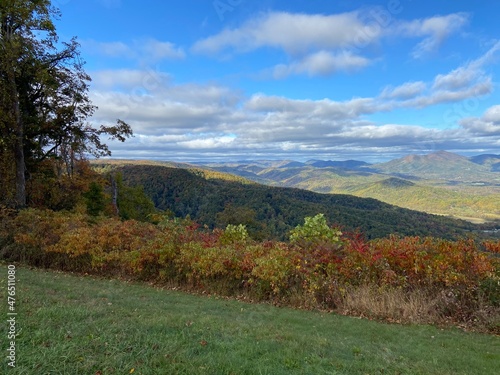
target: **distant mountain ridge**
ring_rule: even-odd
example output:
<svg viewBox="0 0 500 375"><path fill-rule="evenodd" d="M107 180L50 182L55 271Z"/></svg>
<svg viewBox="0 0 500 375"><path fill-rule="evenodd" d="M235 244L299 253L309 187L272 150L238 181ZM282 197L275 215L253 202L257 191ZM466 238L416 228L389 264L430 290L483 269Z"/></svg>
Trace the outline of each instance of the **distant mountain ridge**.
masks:
<svg viewBox="0 0 500 375"><path fill-rule="evenodd" d="M483 165L488 163L489 162L493 161L493 163L500 162L500 155L492 154L483 154L475 156L469 158L472 162Z"/></svg>
<svg viewBox="0 0 500 375"><path fill-rule="evenodd" d="M370 166L372 164L362 161L353 160L337 161L330 161L332 160L325 161L319 160L315 160L306 163L307 165L311 165L311 166L320 168L331 167L338 167L348 169L358 169L358 168Z"/></svg>
<svg viewBox="0 0 500 375"><path fill-rule="evenodd" d="M500 155L490 154L482 154L484 155L480 155L473 157L471 157L470 160L475 163L487 166L489 167L491 171L496 172L500 172Z"/></svg>
<svg viewBox="0 0 500 375"><path fill-rule="evenodd" d="M410 155L383 163L372 164L357 160L335 161L310 160L306 162L282 161L260 161L241 163L213 163L204 165L212 169L242 176L257 182L275 186L295 187L322 193L335 193L350 194L361 197L369 197L402 207L433 213L464 218L474 221L489 220L500 220L500 155L486 154L468 157L445 151L438 151L425 155Z"/></svg>
<svg viewBox="0 0 500 375"><path fill-rule="evenodd" d="M489 178L485 176L491 172L487 166L473 162L470 158L445 151L439 151L425 155L410 155L384 163L375 164L370 167L376 170L385 173L409 175L429 179L468 181Z"/></svg>

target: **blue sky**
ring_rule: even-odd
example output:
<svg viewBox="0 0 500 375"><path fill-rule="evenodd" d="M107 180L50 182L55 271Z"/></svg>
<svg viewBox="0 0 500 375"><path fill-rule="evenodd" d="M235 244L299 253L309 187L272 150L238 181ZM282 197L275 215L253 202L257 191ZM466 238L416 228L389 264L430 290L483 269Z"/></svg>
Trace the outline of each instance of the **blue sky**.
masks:
<svg viewBox="0 0 500 375"><path fill-rule="evenodd" d="M374 1L342 0L336 1L160 0L54 0L62 15L56 24L62 41L77 35L87 71L93 79L90 96L99 109L90 121L97 123L113 123L118 117L132 126L136 136L123 144L110 142L113 157L186 161L260 159L354 159L381 161L409 154L446 150L466 155L500 152L500 98L499 94L500 60L500 2L394 0Z"/></svg>

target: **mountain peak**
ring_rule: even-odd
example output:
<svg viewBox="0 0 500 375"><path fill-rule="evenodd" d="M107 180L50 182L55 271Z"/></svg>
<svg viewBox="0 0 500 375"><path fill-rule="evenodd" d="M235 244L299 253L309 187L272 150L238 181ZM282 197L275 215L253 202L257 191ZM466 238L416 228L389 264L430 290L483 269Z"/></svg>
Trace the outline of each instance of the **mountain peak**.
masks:
<svg viewBox="0 0 500 375"><path fill-rule="evenodd" d="M375 165L374 167L382 172L396 175L415 176L426 178L430 178L454 180L470 180L481 179L481 173L487 172L486 168L470 161L467 157L445 151L438 151L425 155L409 155L400 159L396 159L389 162Z"/></svg>
<svg viewBox="0 0 500 375"><path fill-rule="evenodd" d="M423 163L427 162L431 162L446 161L448 162L461 161L459 162L469 160L465 157L457 154L442 150L440 150L429 154L423 155L412 154L404 157L399 161L412 163L417 162Z"/></svg>
<svg viewBox="0 0 500 375"><path fill-rule="evenodd" d="M468 159L464 156L462 156L457 154L442 150L426 155L431 160L439 160L458 161L463 161Z"/></svg>

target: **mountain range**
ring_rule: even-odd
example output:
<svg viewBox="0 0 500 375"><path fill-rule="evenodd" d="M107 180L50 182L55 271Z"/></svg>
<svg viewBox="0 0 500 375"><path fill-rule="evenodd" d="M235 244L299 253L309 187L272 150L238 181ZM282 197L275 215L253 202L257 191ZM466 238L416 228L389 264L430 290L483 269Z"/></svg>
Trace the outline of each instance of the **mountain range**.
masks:
<svg viewBox="0 0 500 375"><path fill-rule="evenodd" d="M461 218L474 222L500 220L500 155L486 154L468 157L445 151L439 151L425 155L410 155L387 162L372 164L357 160L335 161L310 160L306 162L266 160L234 162L230 163L205 163L198 166L243 177L259 183L275 186L294 187L322 193L338 193L373 198L398 206L424 212Z"/></svg>

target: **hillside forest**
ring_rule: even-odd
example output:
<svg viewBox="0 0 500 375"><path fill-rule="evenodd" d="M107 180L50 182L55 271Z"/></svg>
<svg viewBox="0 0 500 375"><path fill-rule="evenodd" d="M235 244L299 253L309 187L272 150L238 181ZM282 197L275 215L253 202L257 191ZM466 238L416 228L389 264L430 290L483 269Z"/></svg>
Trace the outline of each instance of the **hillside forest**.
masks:
<svg viewBox="0 0 500 375"><path fill-rule="evenodd" d="M7 262L82 274L148 282L193 292L208 293L303 308L318 309L397 322L451 324L488 332L500 333L500 239L494 237L494 224L476 225L466 221L409 210L372 199L343 194L326 194L294 188L264 186L237 176L198 168L184 168L146 163L113 163L88 160L112 155L105 138L124 141L133 135L132 126L121 120L113 124L95 125L89 120L96 109L89 97L90 76L85 73L76 39L60 42L53 21L58 14L49 0L15 1L0 2L0 260Z"/></svg>

